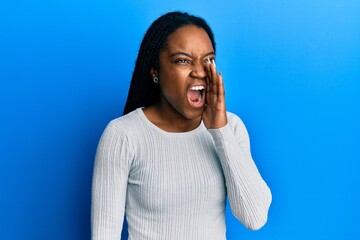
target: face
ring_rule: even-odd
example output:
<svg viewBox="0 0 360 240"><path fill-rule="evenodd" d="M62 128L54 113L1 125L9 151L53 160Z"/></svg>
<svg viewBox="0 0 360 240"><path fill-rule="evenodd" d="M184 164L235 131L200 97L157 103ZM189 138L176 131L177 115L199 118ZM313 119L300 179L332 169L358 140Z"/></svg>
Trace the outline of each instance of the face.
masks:
<svg viewBox="0 0 360 240"><path fill-rule="evenodd" d="M158 76L161 92L161 107L163 111L176 114L186 119L195 119L200 117L204 109L206 89L206 79L207 75L205 69L205 65L207 61L215 58L214 51L211 41L207 33L201 28L191 25L180 27L177 31L169 35L167 44L164 50L160 51L160 67L158 71L152 70L152 76Z"/></svg>

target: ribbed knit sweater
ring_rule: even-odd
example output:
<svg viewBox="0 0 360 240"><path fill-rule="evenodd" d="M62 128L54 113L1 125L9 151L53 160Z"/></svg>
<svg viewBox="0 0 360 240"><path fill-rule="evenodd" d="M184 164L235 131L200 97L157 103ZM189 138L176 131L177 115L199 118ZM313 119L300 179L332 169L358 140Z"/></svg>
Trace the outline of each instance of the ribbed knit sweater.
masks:
<svg viewBox="0 0 360 240"><path fill-rule="evenodd" d="M92 199L92 240L120 240L121 231L125 212L127 216L129 240L226 240L225 211L227 196L233 214L247 227L251 229L258 229L265 224L272 197L270 190L260 175L251 155L248 134L243 122L235 115L227 112L228 122L225 127L218 129L207 129L203 123L190 132L174 133L163 131L147 119L141 108L110 122L106 128L100 140L97 151L94 168Z"/></svg>

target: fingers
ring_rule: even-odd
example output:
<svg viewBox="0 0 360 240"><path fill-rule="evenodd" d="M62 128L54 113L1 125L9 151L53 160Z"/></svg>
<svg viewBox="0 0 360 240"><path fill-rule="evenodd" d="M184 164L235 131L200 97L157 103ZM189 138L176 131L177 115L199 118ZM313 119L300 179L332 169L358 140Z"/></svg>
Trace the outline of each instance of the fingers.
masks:
<svg viewBox="0 0 360 240"><path fill-rule="evenodd" d="M213 60L208 59L208 62L206 67L208 78L209 76L209 80L211 84L216 84L217 77L215 61Z"/></svg>
<svg viewBox="0 0 360 240"><path fill-rule="evenodd" d="M220 73L219 75L216 71L216 67L215 60L212 60L208 59L208 60L205 67L206 68L207 76L207 92L209 92L216 95L220 95L224 94L224 88L222 78L222 74Z"/></svg>
<svg viewBox="0 0 360 240"><path fill-rule="evenodd" d="M221 96L225 96L225 91L224 89L223 76L221 72L219 75L219 85L218 83L219 87L219 95Z"/></svg>

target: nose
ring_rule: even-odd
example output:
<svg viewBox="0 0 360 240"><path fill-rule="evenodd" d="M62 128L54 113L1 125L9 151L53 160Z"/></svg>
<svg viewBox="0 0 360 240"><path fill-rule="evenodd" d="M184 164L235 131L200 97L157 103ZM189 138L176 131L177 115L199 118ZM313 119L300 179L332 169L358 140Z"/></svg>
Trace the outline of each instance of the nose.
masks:
<svg viewBox="0 0 360 240"><path fill-rule="evenodd" d="M193 63L193 67L191 73L190 71L190 76L194 78L202 79L206 78L207 74L206 73L204 64L200 61L196 61L198 62Z"/></svg>

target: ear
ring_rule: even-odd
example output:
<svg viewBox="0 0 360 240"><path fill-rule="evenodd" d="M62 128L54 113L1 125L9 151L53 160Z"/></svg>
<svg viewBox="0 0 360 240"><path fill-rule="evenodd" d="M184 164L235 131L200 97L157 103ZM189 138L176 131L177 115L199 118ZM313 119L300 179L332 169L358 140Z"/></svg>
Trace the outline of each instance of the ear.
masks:
<svg viewBox="0 0 360 240"><path fill-rule="evenodd" d="M157 69L156 71L154 67L151 67L150 74L152 78L157 77L158 77L158 74Z"/></svg>

